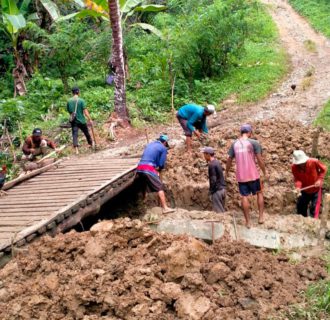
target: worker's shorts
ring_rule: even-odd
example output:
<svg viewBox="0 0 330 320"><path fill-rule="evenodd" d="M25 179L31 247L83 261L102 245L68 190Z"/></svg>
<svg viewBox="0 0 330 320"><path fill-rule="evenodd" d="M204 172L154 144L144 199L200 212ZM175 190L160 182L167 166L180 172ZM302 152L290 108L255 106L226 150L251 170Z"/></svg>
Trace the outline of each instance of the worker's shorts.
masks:
<svg viewBox="0 0 330 320"><path fill-rule="evenodd" d="M141 182L141 186L143 190L143 191L150 192L157 192L162 191L164 190L164 186L160 179L158 175L148 173L140 172L138 172L138 179L140 184Z"/></svg>
<svg viewBox="0 0 330 320"><path fill-rule="evenodd" d="M249 196L250 194L255 195L261 191L261 186L260 179L257 179L257 180L246 182L240 182L238 183L239 187L239 191L242 196Z"/></svg>
<svg viewBox="0 0 330 320"><path fill-rule="evenodd" d="M188 120L181 117L180 117L177 112L176 116L180 124L183 129L185 136L190 137L192 137L192 131L188 128L187 124ZM202 122L200 121L198 121L192 125L198 130L202 130Z"/></svg>

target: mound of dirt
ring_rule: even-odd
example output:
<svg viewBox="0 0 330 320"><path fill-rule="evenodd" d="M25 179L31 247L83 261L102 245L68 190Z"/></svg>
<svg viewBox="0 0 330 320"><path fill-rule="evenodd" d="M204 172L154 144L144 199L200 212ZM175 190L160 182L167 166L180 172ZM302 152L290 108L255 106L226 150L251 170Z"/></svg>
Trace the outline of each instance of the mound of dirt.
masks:
<svg viewBox="0 0 330 320"><path fill-rule="evenodd" d="M310 282L326 277L323 262L317 259L312 259L296 265L291 264L288 258L282 254L277 256L242 243L218 242L211 246L187 236L160 235L153 232L139 221L126 218L113 221L105 221L94 226L90 232L79 233L73 232L53 238L45 237L34 242L27 250L22 252L0 271L0 318L5 319L161 319L266 319L272 313L280 311L290 304L297 302L301 299L300 293Z"/></svg>
<svg viewBox="0 0 330 320"><path fill-rule="evenodd" d="M264 191L266 210L270 213L293 213L296 199L293 193L293 180L290 168L293 150L303 149L307 154L311 154L314 129L293 121L268 120L270 121L260 121L252 123L254 130L254 136L262 145L269 181L264 183ZM211 209L208 193L207 165L199 149L203 145L195 140L194 147L195 152L191 156L187 155L181 147L172 149L169 154L167 169L163 175L163 179L168 187L170 193L175 200L177 206L188 208ZM217 158L222 161L224 169L229 147L238 138L239 128L226 128L218 126L212 129L204 145L212 146L216 151ZM235 177L234 168L232 168L227 186L227 209L237 209L241 204ZM319 155L330 159L330 150L327 146L330 142L330 133L321 133L319 141Z"/></svg>

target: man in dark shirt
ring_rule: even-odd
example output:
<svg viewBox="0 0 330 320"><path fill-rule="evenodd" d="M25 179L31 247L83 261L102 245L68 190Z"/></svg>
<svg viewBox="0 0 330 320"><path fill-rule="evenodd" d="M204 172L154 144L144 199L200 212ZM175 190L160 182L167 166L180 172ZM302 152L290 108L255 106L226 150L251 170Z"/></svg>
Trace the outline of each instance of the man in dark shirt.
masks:
<svg viewBox="0 0 330 320"><path fill-rule="evenodd" d="M22 150L24 154L24 158L32 161L39 155L43 156L47 153L47 149L50 148L56 150L56 147L54 142L50 140L43 136L42 137L42 132L40 128L35 128L33 131L31 136L27 137L22 148Z"/></svg>
<svg viewBox="0 0 330 320"><path fill-rule="evenodd" d="M212 201L213 206L213 210L218 213L225 212L225 208L226 186L222 167L219 161L214 157L215 153L213 148L209 147L206 147L202 149L205 159L208 163L208 169L210 188L210 193Z"/></svg>

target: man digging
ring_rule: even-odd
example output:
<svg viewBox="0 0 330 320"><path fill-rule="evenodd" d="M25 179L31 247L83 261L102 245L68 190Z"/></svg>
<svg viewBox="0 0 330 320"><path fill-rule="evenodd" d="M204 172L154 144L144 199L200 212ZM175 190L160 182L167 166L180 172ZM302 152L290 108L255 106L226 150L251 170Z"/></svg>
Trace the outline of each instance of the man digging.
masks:
<svg viewBox="0 0 330 320"><path fill-rule="evenodd" d="M307 212L309 206L309 216L314 217L316 205L321 195L320 194L321 189L324 178L327 171L327 167L321 162L317 159L310 158L306 155L304 151L300 150L295 150L293 153L293 157L292 172L294 177L294 181L296 189L298 195L297 206L297 213L306 217L308 216Z"/></svg>
<svg viewBox="0 0 330 320"><path fill-rule="evenodd" d="M190 152L192 151L192 139L193 133L198 139L202 139L202 134L208 134L208 130L206 122L206 117L216 113L214 105L208 105L205 107L193 104L188 104L183 106L178 110L177 114L177 118L183 130L186 137L186 143L187 151Z"/></svg>
<svg viewBox="0 0 330 320"><path fill-rule="evenodd" d="M215 157L215 150L211 147L206 147L202 149L204 157L208 164L208 171L210 188L209 190L212 202L213 207L213 211L218 212L216 213L221 213L225 212L225 208L226 186L222 167L219 161Z"/></svg>
<svg viewBox="0 0 330 320"><path fill-rule="evenodd" d="M239 190L241 197L241 202L246 222L246 227L251 228L250 213L249 195L257 195L257 199L259 214L259 224L264 224L264 202L260 179L260 175L256 165L256 159L259 166L262 171L264 176L266 176L265 165L262 156L262 148L258 141L251 139L252 131L251 125L245 123L240 129L241 137L234 142L229 150L228 155L229 155L226 166L226 177L227 179L232 163L232 161L235 157L236 167L236 178L238 182Z"/></svg>
<svg viewBox="0 0 330 320"><path fill-rule="evenodd" d="M144 199L147 192L157 192L161 205L164 214L170 213L176 210L168 207L166 203L166 199L164 190L164 186L160 179L159 172L164 169L167 157L168 139L169 141L168 135L160 135L159 139L155 141L148 144L145 148L141 159L137 167L138 177L142 184Z"/></svg>

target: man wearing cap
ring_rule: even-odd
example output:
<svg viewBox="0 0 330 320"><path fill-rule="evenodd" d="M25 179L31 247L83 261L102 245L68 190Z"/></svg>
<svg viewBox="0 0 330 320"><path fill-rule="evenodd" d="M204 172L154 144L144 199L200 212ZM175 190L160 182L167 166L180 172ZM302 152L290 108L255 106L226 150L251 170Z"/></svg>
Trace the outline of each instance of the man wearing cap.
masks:
<svg viewBox="0 0 330 320"><path fill-rule="evenodd" d="M94 124L93 123L91 117L87 108L86 107L86 102L79 97L80 91L78 87L74 87L72 90L73 97L67 102L67 111L69 112L71 119L70 119L72 131L73 141L73 145L77 154L79 153L78 148L78 134L79 128L83 132L85 136L90 147L92 147L93 143L91 136L88 129L86 118L87 118L90 125Z"/></svg>
<svg viewBox="0 0 330 320"><path fill-rule="evenodd" d="M142 183L143 189L143 194L145 198L147 192L157 192L164 213L174 212L175 210L167 206L165 197L164 186L159 177L159 172L164 169L167 157L168 139L169 141L168 135L162 134L159 139L155 141L148 144L145 148L141 159L138 165L137 170L139 179Z"/></svg>
<svg viewBox="0 0 330 320"><path fill-rule="evenodd" d="M220 213L225 212L225 205L226 189L225 191L226 186L222 167L219 161L215 157L215 150L211 147L206 147L202 149L205 159L208 163L208 167L209 183L210 186L209 191L211 196L213 207L213 211Z"/></svg>
<svg viewBox="0 0 330 320"><path fill-rule="evenodd" d="M308 216L307 212L310 205L310 216L314 217L316 204L318 200L319 192L322 186L323 181L327 170L327 167L321 162L318 159L310 158L306 155L304 151L300 150L295 150L293 153L293 157L292 172L294 177L294 181L297 192L299 196L297 202L297 213L306 217Z"/></svg>
<svg viewBox="0 0 330 320"><path fill-rule="evenodd" d="M205 107L194 104L186 104L179 109L177 113L177 118L180 124L184 131L186 137L186 141L187 151L191 153L192 135L195 134L199 140L202 133L208 134L208 130L206 122L206 117L212 114L216 114L214 105L208 105Z"/></svg>
<svg viewBox="0 0 330 320"><path fill-rule="evenodd" d="M256 160L265 177L266 174L265 165L262 156L262 148L258 141L251 139L252 131L251 125L245 123L240 129L241 137L233 143L227 155L229 155L226 166L226 177L227 177L232 164L232 160L235 159L236 165L236 178L238 182L242 206L246 222L246 227L251 228L250 215L250 210L249 195L257 195L257 199L259 214L259 224L264 223L264 202L260 179L260 175L256 165Z"/></svg>
<svg viewBox="0 0 330 320"><path fill-rule="evenodd" d="M39 155L44 155L47 153L47 149L48 147L55 150L56 147L54 142L42 136L42 132L40 128L35 128L32 133L32 136L27 137L24 143L22 150L26 159L33 160Z"/></svg>

